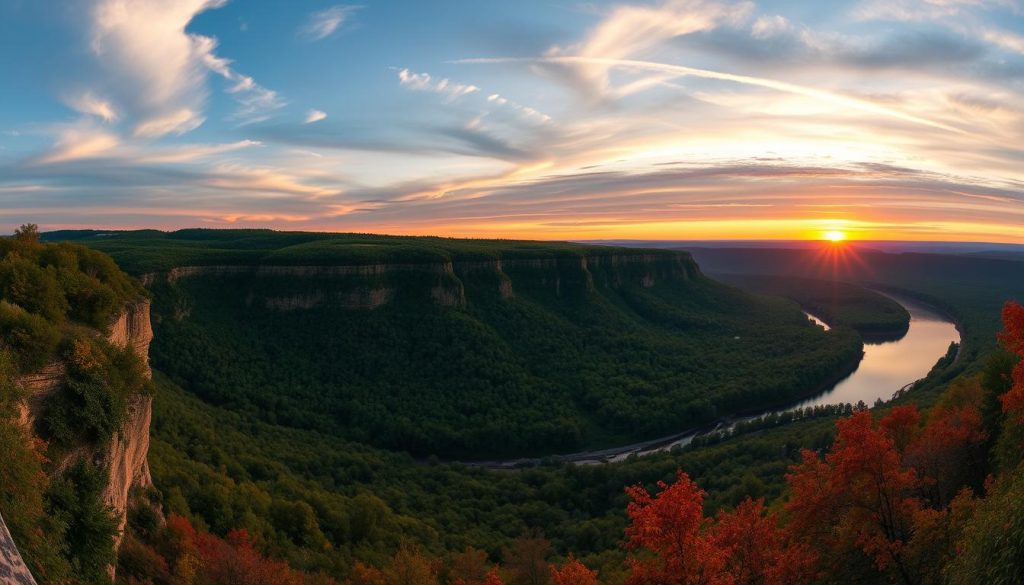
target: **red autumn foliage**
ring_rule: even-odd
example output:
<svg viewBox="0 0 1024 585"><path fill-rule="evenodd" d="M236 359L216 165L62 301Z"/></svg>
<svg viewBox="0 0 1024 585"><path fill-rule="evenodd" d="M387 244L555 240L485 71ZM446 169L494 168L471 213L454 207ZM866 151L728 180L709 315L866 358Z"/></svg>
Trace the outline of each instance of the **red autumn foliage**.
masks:
<svg viewBox="0 0 1024 585"><path fill-rule="evenodd" d="M714 520L704 517L702 508L704 493L685 473L679 472L675 484L659 483L660 492L654 497L638 485L627 489L632 501L626 511L633 523L627 530L628 544L635 549L645 549L655 553L654 558L631 558L630 585L671 584L741 585L803 583L815 576L815 557L810 548L789 538L779 526L776 515L765 513L763 501L745 500L735 511L721 514Z"/></svg>
<svg viewBox="0 0 1024 585"><path fill-rule="evenodd" d="M736 585L760 585L796 583L805 583L813 580L816 575L816 555L808 546L791 540L786 532L779 527L777 516L765 511L763 499L754 500L747 498L731 512L719 513L711 533L713 543L727 555L725 571Z"/></svg>
<svg viewBox="0 0 1024 585"><path fill-rule="evenodd" d="M984 444L987 436L983 429L982 416L975 405L954 408L934 408L930 413L928 423L906 448L904 463L916 470L920 478L919 492L933 507L942 508L948 506L964 486L979 488L985 474L984 455Z"/></svg>
<svg viewBox="0 0 1024 585"><path fill-rule="evenodd" d="M702 506L705 493L684 473L680 471L674 484L669 485L664 482L658 482L660 493L653 497L640 485L630 487L626 490L632 501L627 505L627 514L631 522L626 532L628 544L633 549L646 549L655 553L655 558L634 558L630 560L632 572L628 585L654 585L729 584L722 574L726 558L704 534L708 521L703 514Z"/></svg>
<svg viewBox="0 0 1024 585"><path fill-rule="evenodd" d="M383 573L380 569L366 565L358 561L353 568L345 585L385 585L385 577Z"/></svg>
<svg viewBox="0 0 1024 585"><path fill-rule="evenodd" d="M170 515L162 532L156 539L156 548L136 552L135 557L146 559L149 565L164 567L161 573L170 573L172 583L188 583L198 585L303 585L314 582L329 584L333 582L325 578L312 576L292 569L283 561L266 558L256 550L253 540L245 529L235 529L223 538L196 529L187 518L176 515ZM122 575L128 579L136 576Z"/></svg>
<svg viewBox="0 0 1024 585"><path fill-rule="evenodd" d="M570 555L565 564L560 567L553 566L550 568L552 585L598 585L597 577L597 573L589 569L579 561Z"/></svg>
<svg viewBox="0 0 1024 585"><path fill-rule="evenodd" d="M790 476L792 497L787 507L792 514L794 527L818 528L814 532L825 542L837 547L843 544L853 544L871 558L878 570L885 570L901 561L902 549L912 536L913 518L921 503L912 495L918 484L917 474L913 470L904 468L888 427L903 428L907 422L904 410L876 429L870 412L861 410L848 419L837 422L838 434L831 451L822 464L815 454L804 452L804 462L794 468Z"/></svg>
<svg viewBox="0 0 1024 585"><path fill-rule="evenodd" d="M484 585L504 585L502 580L499 575L497 568L492 568L487 574L485 578Z"/></svg>
<svg viewBox="0 0 1024 585"><path fill-rule="evenodd" d="M1024 306L1010 300L1005 305L1002 312L1002 318L1004 325L1004 331L999 334L999 339L1005 349L1019 356L1024 358ZM1001 397L1004 411L1011 415L1018 422L1024 424L1024 359L1014 367L1013 373L1013 386L1010 391Z"/></svg>

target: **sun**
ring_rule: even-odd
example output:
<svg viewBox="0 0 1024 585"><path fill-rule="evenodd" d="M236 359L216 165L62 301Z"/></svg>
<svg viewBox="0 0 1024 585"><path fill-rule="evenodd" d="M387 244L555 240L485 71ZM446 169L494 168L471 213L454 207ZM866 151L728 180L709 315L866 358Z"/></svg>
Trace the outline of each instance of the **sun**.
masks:
<svg viewBox="0 0 1024 585"><path fill-rule="evenodd" d="M835 243L843 242L846 238L846 234L841 231L827 231L823 233L824 239L830 242Z"/></svg>

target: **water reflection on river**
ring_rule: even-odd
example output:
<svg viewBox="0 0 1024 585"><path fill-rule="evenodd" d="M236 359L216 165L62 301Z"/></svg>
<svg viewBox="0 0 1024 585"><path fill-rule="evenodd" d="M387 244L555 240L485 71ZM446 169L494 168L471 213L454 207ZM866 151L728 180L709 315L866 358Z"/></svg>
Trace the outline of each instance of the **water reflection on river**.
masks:
<svg viewBox="0 0 1024 585"><path fill-rule="evenodd" d="M878 399L889 400L895 392L905 385L925 376L938 359L944 355L952 342L960 342L960 335L952 322L919 303L903 297L895 297L911 314L910 328L905 336L897 341L865 344L864 357L855 372L839 383L830 391L801 403L800 407L863 401L870 406Z"/></svg>
<svg viewBox="0 0 1024 585"><path fill-rule="evenodd" d="M894 295L887 295L902 304L911 315L910 327L905 336L896 341L865 344L863 358L855 372L824 393L781 411L818 405L865 402L870 407L877 399L890 400L896 391L913 382L924 377L941 357L945 355L951 343L960 341L960 335L952 321L913 299ZM618 461L633 455L645 455L688 444L693 438L692 434L671 442L647 449L641 448L608 456L602 461ZM812 315L807 315L811 320L827 328L825 324ZM584 459L577 463L596 463L600 460ZM742 420L748 420L757 417L746 417Z"/></svg>

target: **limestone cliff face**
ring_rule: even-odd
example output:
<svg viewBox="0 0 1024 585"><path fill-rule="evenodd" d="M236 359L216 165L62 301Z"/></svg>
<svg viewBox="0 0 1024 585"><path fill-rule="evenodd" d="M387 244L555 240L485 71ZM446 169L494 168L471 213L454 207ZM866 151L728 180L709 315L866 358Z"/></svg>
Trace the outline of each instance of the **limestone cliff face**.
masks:
<svg viewBox="0 0 1024 585"><path fill-rule="evenodd" d="M120 520L117 540L119 544L126 520L130 489L153 487L147 458L150 442L150 426L152 418L152 396L140 395L132 398L129 403L127 419L120 432L96 455L109 473L109 478L103 495L105 502L118 513ZM151 376L148 353L153 336L150 320L150 300L144 299L127 306L110 328L108 339L112 344L131 348L146 366L147 376Z"/></svg>
<svg viewBox="0 0 1024 585"><path fill-rule="evenodd" d="M108 471L109 475L102 499L118 514L120 521L117 539L118 545L125 525L130 490L134 487L150 487L152 483L147 458L150 440L150 425L152 414L152 396L135 396L129 400L127 420L119 433L105 445L84 446L69 453L60 461L54 461L54 473L59 473L80 457L88 457ZM127 305L109 327L108 341L122 347L131 347L146 365L146 373L150 375L148 353L153 334L150 324L150 300L143 299ZM19 384L26 390L27 398L22 408L21 421L30 429L34 428L35 422L41 414L47 397L60 389L64 381L65 370L61 362L53 362L38 372L20 377ZM4 581L5 560L0 556L0 585L22 581ZM0 538L6 530L0 531Z"/></svg>
<svg viewBox="0 0 1024 585"><path fill-rule="evenodd" d="M598 287L616 288L630 285L648 288L664 283L692 280L700 275L699 269L687 253L662 252L658 253L595 253L537 258L521 257L501 259L407 264L387 264L318 266L238 265L184 266L162 272L143 275L142 282L148 286L174 284L184 279L207 277L231 279L242 284L248 292L244 302L282 311L293 311L328 305L357 309L374 309L400 298L426 300L442 306L461 307L467 304L467 295L496 294L503 299L515 298L517 290L550 293L560 296L584 295Z"/></svg>

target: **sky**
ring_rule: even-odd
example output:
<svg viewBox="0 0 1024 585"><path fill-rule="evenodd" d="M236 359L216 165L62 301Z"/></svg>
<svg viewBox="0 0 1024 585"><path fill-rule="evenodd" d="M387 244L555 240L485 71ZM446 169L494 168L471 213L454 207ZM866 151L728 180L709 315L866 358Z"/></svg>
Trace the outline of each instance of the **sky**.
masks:
<svg viewBox="0 0 1024 585"><path fill-rule="evenodd" d="M811 239L839 230L851 239L1024 242L1024 0L674 0L636 3L462 0L372 1L353 4L309 0L0 0L0 232L31 221L45 229L235 227L544 239Z"/></svg>

